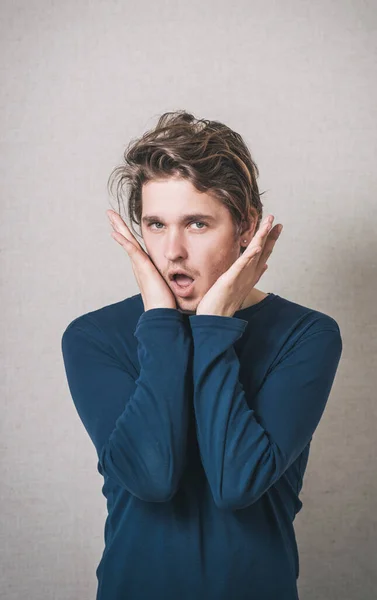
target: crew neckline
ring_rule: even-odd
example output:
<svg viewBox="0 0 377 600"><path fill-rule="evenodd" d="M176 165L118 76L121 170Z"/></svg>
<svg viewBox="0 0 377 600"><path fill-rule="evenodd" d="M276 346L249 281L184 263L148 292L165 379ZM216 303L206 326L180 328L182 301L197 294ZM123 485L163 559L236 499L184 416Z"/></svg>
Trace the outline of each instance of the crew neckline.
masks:
<svg viewBox="0 0 377 600"><path fill-rule="evenodd" d="M274 298L278 297L279 296L271 292L268 292L266 296L263 299L256 303L252 305L239 310L234 313L233 317L243 318L244 315L249 315L255 312L270 302Z"/></svg>

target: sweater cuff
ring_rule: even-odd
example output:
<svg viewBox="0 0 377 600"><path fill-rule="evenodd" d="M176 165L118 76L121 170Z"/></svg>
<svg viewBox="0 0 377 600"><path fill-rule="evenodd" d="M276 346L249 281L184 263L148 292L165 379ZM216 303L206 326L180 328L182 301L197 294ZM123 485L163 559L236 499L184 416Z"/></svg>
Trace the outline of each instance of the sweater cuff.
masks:
<svg viewBox="0 0 377 600"><path fill-rule="evenodd" d="M134 335L136 334L138 330L144 326L151 326L160 325L166 328L166 323L167 321L179 323L185 323L187 319L183 313L176 309L170 308L160 307L162 308L155 308L145 311L141 314L137 323Z"/></svg>
<svg viewBox="0 0 377 600"><path fill-rule="evenodd" d="M216 315L206 315L190 315L189 318L190 324L192 329L200 328L215 329L219 330L228 329L243 333L248 325L248 321L237 317L232 317Z"/></svg>

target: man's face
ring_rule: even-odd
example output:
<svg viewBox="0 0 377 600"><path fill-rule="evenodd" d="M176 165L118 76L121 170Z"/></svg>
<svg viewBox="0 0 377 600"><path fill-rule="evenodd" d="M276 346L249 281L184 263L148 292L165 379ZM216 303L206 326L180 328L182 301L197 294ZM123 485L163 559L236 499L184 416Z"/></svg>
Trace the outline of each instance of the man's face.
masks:
<svg viewBox="0 0 377 600"><path fill-rule="evenodd" d="M176 300L178 311L194 315L201 299L222 273L224 273L240 255L240 238L235 239L235 231L230 212L223 204L208 194L198 192L189 181L178 178L171 178L167 180L154 180L143 185L142 194L142 211L141 232L147 252L156 268L164 278L172 291ZM181 298L167 274L176 268L180 268L188 272L195 279L189 296ZM183 220L184 215L207 214L210 218L203 217ZM145 218L150 216L157 217L150 223Z"/></svg>

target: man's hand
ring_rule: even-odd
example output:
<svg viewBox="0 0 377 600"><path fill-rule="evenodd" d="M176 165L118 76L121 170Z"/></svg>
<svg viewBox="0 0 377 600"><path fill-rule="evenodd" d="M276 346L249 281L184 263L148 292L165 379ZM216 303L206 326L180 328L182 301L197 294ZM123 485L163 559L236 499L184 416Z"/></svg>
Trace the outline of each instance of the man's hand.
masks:
<svg viewBox="0 0 377 600"><path fill-rule="evenodd" d="M281 232L282 225L278 224L272 228L274 216L268 215L244 252L231 266L227 271L220 276L203 297L197 306L196 315L202 314L232 317L235 312L240 309L249 293L259 280L268 267L266 263Z"/></svg>
<svg viewBox="0 0 377 600"><path fill-rule="evenodd" d="M145 311L155 308L172 308L177 309L176 301L173 293L168 285L153 263L150 257L143 249L119 214L109 208L106 212L114 231L110 235L126 250L131 260L133 271L141 293Z"/></svg>

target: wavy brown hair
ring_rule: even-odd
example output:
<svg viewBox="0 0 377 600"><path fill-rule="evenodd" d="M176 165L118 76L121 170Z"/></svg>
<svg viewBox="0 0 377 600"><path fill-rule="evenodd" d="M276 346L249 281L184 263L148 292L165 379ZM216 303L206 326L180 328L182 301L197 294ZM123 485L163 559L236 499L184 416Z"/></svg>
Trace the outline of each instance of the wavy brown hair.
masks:
<svg viewBox="0 0 377 600"><path fill-rule="evenodd" d="M118 200L118 211L121 215L121 203L126 200L129 224L135 235L141 237L133 225L141 226L142 208L142 185L152 180L179 177L191 182L197 191L209 193L225 205L231 213L235 237L239 235L244 227L249 225L252 219L257 222L254 234L258 230L262 217L263 206L257 183L259 172L244 141L240 135L219 121L195 118L192 114L182 110L166 112L160 116L156 127L143 134L140 138L132 139L124 152L124 161L111 172L107 184L108 192ZM241 253L246 249L241 246Z"/></svg>

